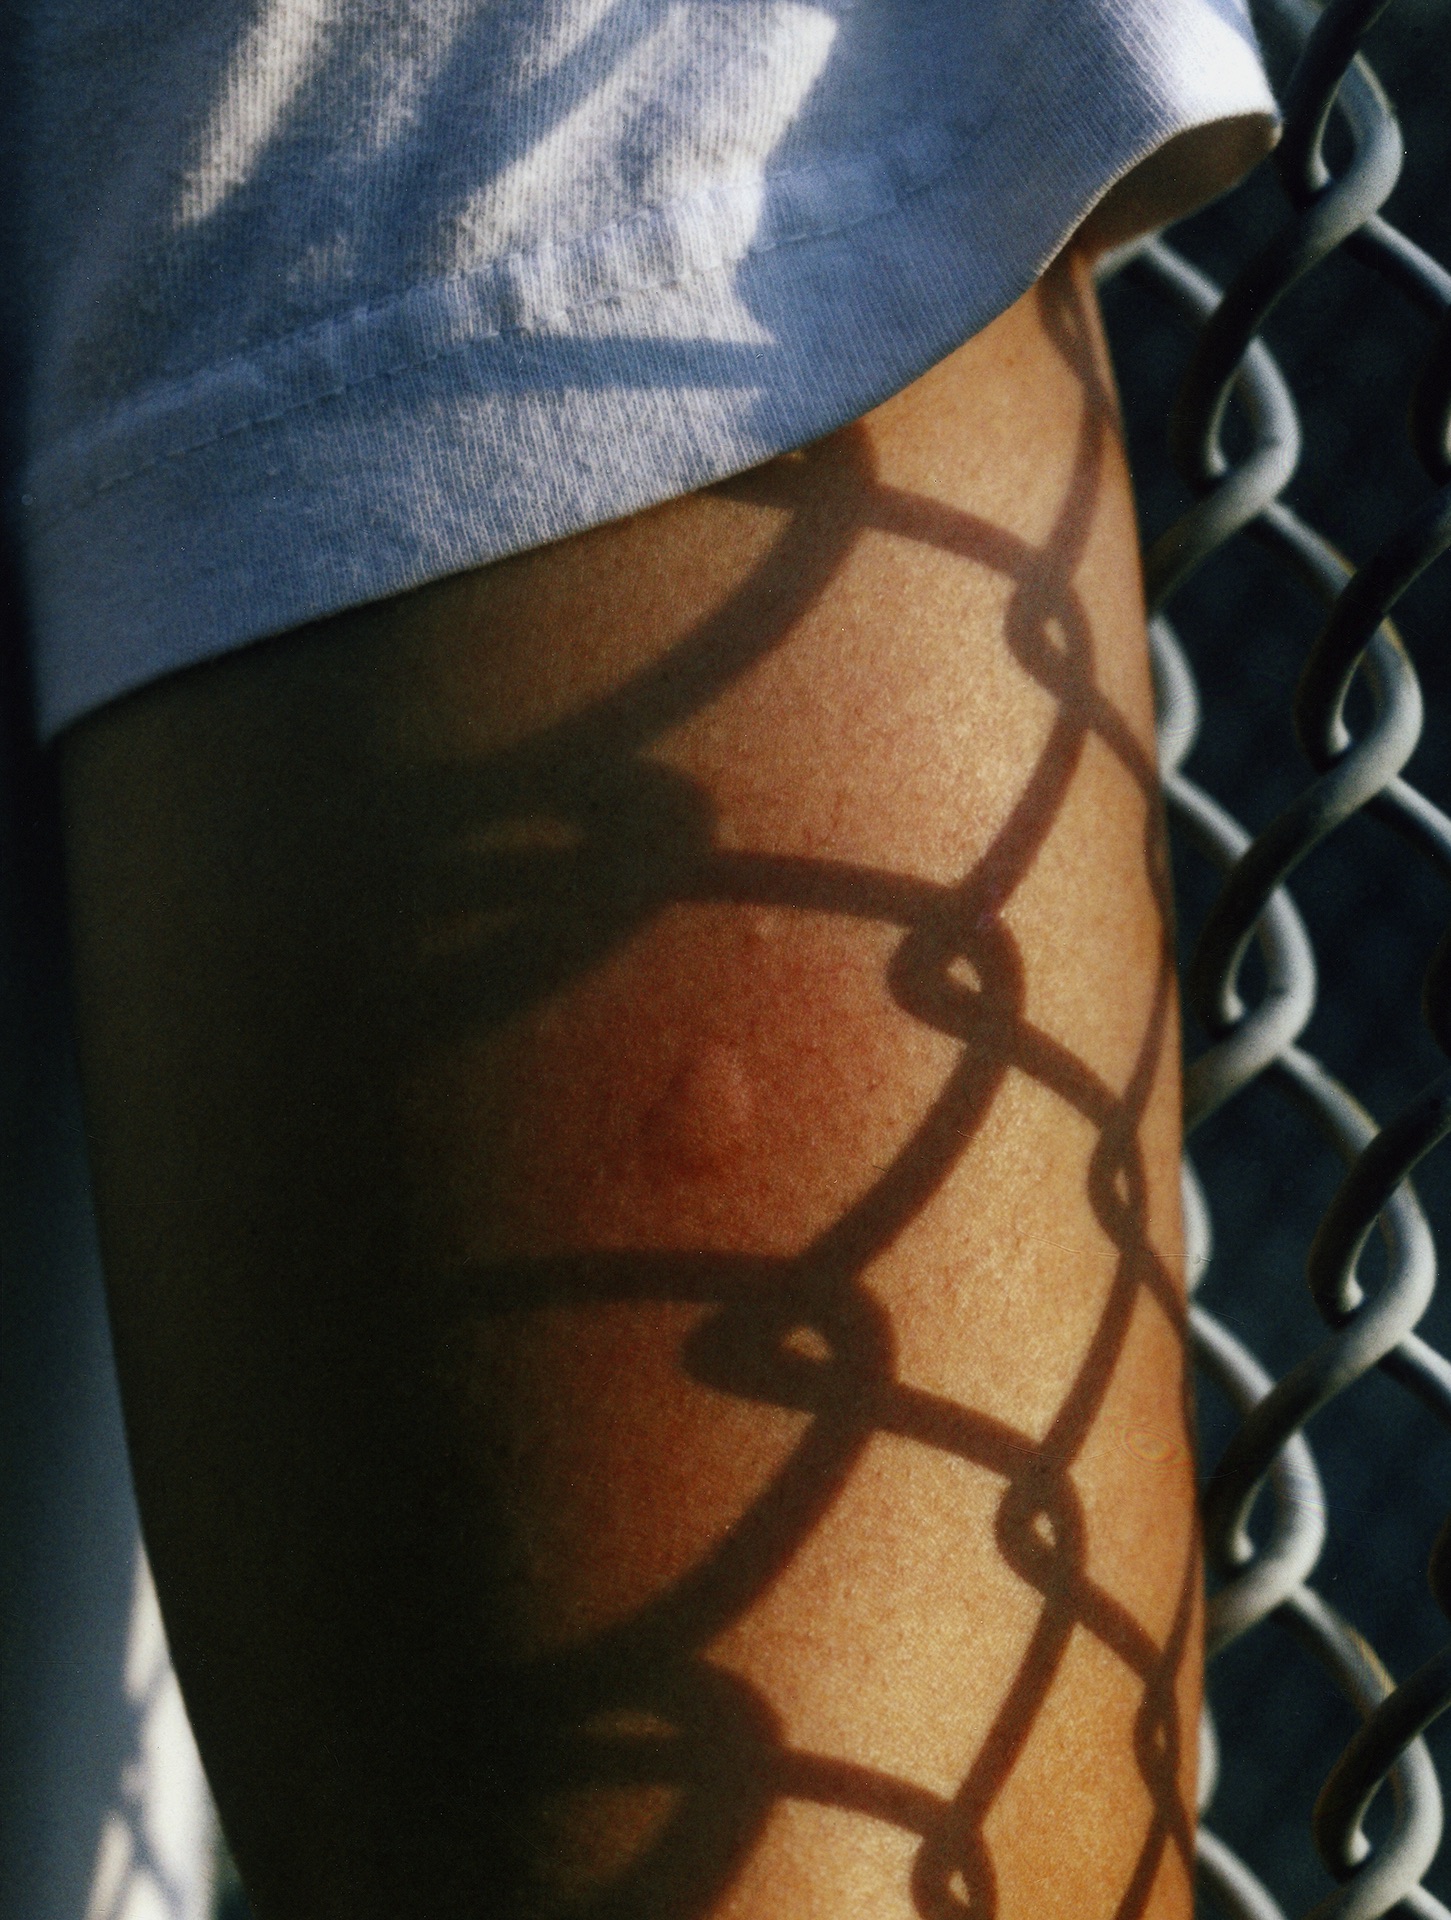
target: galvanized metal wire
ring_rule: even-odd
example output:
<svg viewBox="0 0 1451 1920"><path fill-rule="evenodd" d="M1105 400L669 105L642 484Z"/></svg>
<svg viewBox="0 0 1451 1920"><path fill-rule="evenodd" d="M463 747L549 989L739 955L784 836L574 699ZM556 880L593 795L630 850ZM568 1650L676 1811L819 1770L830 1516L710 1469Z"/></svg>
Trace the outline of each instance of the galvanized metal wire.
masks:
<svg viewBox="0 0 1451 1920"><path fill-rule="evenodd" d="M1326 1541L1326 1497L1305 1430L1372 1369L1380 1369L1451 1428L1451 1363L1415 1332L1436 1287L1435 1244L1409 1174L1451 1130L1451 1070L1381 1126L1299 1041L1317 1004L1316 953L1286 883L1306 856L1362 811L1380 819L1451 880L1451 820L1401 776L1423 732L1420 682L1389 615L1409 586L1451 546L1451 272L1380 216L1403 165L1395 111L1359 48L1388 0L1333 0L1321 12L1299 0L1273 0L1272 12L1302 48L1284 95L1285 132L1274 162L1289 208L1282 227L1222 290L1163 238L1147 243L1126 266L1198 330L1171 419L1171 452L1197 500L1152 546L1146 559L1164 794L1180 834L1224 873L1185 976L1186 999L1212 1042L1186 1069L1186 1136L1260 1080L1305 1112L1346 1169L1309 1249L1306 1278L1326 1336L1276 1379L1225 1321L1193 1303L1190 1320L1198 1368L1237 1410L1238 1426L1205 1486L1209 1659L1271 1619L1294 1632L1361 1716L1360 1728L1325 1776L1313 1816L1313 1845L1340 1886L1311 1909L1315 1920L1370 1920L1393 1911L1432 1917L1451 1912L1421 1885L1443 1835L1442 1797L1423 1732L1451 1703L1451 1640L1398 1686L1362 1635L1312 1584ZM1260 334L1286 293L1341 248L1381 275L1435 327L1413 386L1408 432L1429 483L1425 501L1358 567L1282 499L1300 460L1302 437L1295 397ZM1327 616L1300 675L1293 720L1310 775L1299 794L1254 836L1183 771L1199 728L1198 691L1166 609L1180 589L1228 540L1254 538L1323 602ZM1213 1719L1205 1712L1198 1870L1212 1905L1238 1920L1284 1920L1277 1898L1212 1828L1219 1759ZM1441 1051L1451 1055L1451 931L1429 959L1424 1014ZM1211 1215L1190 1157L1184 1177L1191 1291L1211 1257ZM1431 1589L1451 1620L1451 1521L1430 1556ZM1372 1846L1366 1816L1382 1792L1394 1801L1389 1831ZM1364 1278L1361 1257L1378 1226L1387 1252L1379 1283ZM1333 114L1347 135L1347 159L1332 173L1324 152ZM1370 695L1371 719L1352 731L1346 707L1357 679ZM1232 409L1248 442L1236 459L1224 450ZM1257 944L1263 984L1250 996L1245 961Z"/></svg>

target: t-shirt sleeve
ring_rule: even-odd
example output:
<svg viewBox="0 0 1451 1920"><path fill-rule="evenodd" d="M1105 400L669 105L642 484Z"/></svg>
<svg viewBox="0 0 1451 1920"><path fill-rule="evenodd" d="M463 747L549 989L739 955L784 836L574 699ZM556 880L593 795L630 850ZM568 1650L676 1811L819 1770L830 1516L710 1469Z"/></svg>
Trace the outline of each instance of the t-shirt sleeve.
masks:
<svg viewBox="0 0 1451 1920"><path fill-rule="evenodd" d="M313 619L571 533L729 475L833 429L898 390L1009 306L1109 192L1174 141L1189 160L1156 178L1156 210L1177 213L1225 188L1273 139L1274 106L1241 0L437 0L22 0L22 127L11 154L13 246L24 285L19 489L41 726L46 734L149 678Z"/></svg>

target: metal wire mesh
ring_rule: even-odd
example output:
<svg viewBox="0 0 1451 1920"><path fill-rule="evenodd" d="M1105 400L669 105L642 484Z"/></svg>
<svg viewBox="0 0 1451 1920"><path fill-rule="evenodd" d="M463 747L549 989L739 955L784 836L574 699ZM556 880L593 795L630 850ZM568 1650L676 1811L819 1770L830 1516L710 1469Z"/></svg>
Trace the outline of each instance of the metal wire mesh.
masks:
<svg viewBox="0 0 1451 1920"><path fill-rule="evenodd" d="M1276 164L1291 210L1281 230L1223 291L1170 243L1151 242L1124 269L1196 331L1197 345L1176 407L1172 437L1179 468L1199 498L1151 547L1148 563L1165 791L1181 835L1225 874L1186 975L1187 998L1212 1041L1191 1065L1186 1086L1190 1135L1259 1085L1306 1111L1348 1169L1313 1238L1308 1279L1328 1335L1291 1364L1271 1370L1223 1315L1193 1307L1195 1348L1205 1379L1237 1409L1238 1422L1206 1489L1206 1537L1215 1586L1210 1608L1210 1657L1280 1625L1291 1630L1361 1717L1360 1729L1324 1772L1313 1842L1340 1886L1312 1911L1364 1920L1393 1911L1451 1916L1422 1883L1441 1839L1442 1799L1423 1732L1451 1699L1451 1638L1397 1687L1368 1641L1315 1584L1331 1523L1306 1424L1343 1415L1363 1377L1377 1369L1451 1429L1451 1364L1415 1333L1435 1286L1434 1249L1425 1214L1405 1176L1451 1128L1451 1072L1442 1075L1382 1128L1301 1041L1317 1007L1315 948L1284 882L1330 836L1342 847L1357 815L1370 814L1399 834L1444 879L1451 879L1451 820L1400 776L1422 733L1418 679L1387 615L1413 580L1451 544L1451 275L1378 215L1400 173L1400 140L1387 98L1357 49L1387 0L1337 0L1320 16L1297 0L1274 0L1275 17L1304 48L1285 92L1286 132ZM1303 437L1293 392L1258 332L1291 289L1343 250L1380 275L1436 329L1415 385L1410 438L1432 485L1423 505L1357 571L1283 497L1295 474ZM1254 836L1184 771L1198 734L1198 696L1186 653L1163 609L1192 599L1192 578L1240 534L1253 539L1330 610L1302 676L1294 717L1313 778ZM1284 1910L1262 1879L1216 1832L1215 1812L1241 1752L1229 1746L1222 1766L1212 1720L1205 1720L1198 1864L1211 1905L1242 1920L1272 1920ZM1451 935L1437 948L1426 978L1426 1014L1437 1043L1451 1053ZM1210 1207L1190 1162L1185 1164L1192 1279L1205 1275L1211 1255ZM1430 1555L1436 1599L1451 1614L1451 1529ZM1334 102L1348 143L1332 174L1323 156ZM1378 1221L1387 1247L1383 1273L1372 1277L1366 1242ZM1389 1827L1374 1818L1378 1796L1394 1801ZM242 1903L232 1884L221 1897L234 1914Z"/></svg>
<svg viewBox="0 0 1451 1920"><path fill-rule="evenodd" d="M1285 881L1311 852L1363 812L1388 826L1443 878L1451 878L1451 820L1400 775L1423 733L1420 683L1388 613L1451 541L1451 274L1379 214L1402 172L1402 138L1389 99L1359 49L1387 0L1336 0L1321 13L1297 0L1274 0L1269 24L1299 48L1283 97L1286 130L1274 164L1290 212L1223 290L1162 239L1141 248L1127 270L1196 330L1195 344L1171 414L1173 459L1197 498L1149 548L1147 570L1166 800L1183 840L1224 874L1185 971L1186 1000L1211 1041L1186 1072L1186 1133L1260 1082L1305 1112L1346 1170L1314 1233L1306 1269L1323 1336L1274 1376L1225 1320L1195 1303L1191 1322L1200 1374L1236 1408L1237 1423L1205 1487L1205 1542L1215 1587L1209 1607L1209 1658L1272 1622L1291 1630L1353 1706L1362 1724L1324 1776L1312 1819L1315 1849L1340 1886L1312 1907L1316 1917L1449 1912L1421 1883L1440 1845L1443 1803L1423 1732L1451 1700L1451 1645L1440 1648L1397 1687L1371 1645L1312 1582L1327 1542L1327 1508L1305 1427L1375 1368L1451 1426L1451 1364L1414 1331L1433 1297L1436 1257L1427 1218L1406 1176L1451 1129L1451 1074L1442 1073L1382 1128L1300 1040L1317 1007L1316 952ZM1435 329L1415 380L1408 421L1413 449L1434 488L1358 569L1283 498L1301 458L1302 432L1294 394L1259 333L1291 289L1342 250L1388 282ZM1212 556L1243 532L1329 610L1300 673L1293 722L1312 778L1253 836L1183 770L1199 730L1199 698L1186 655L1164 610ZM1212 1716L1202 1733L1200 1878L1213 1906L1245 1920L1271 1920L1283 1910L1263 1881L1213 1830L1221 1767ZM1423 984L1425 1017L1442 1052L1451 1052L1451 934L1437 945ZM1191 1157L1185 1163L1191 1286L1211 1260L1211 1215ZM1451 1525L1430 1552L1430 1584L1443 1612L1451 1612ZM1378 1223L1386 1249L1381 1277L1369 1278L1365 1248ZM1383 1791L1394 1807L1372 1845L1366 1822ZM1330 139L1344 141L1333 171L1324 158ZM1258 947L1258 984L1249 986L1251 947Z"/></svg>

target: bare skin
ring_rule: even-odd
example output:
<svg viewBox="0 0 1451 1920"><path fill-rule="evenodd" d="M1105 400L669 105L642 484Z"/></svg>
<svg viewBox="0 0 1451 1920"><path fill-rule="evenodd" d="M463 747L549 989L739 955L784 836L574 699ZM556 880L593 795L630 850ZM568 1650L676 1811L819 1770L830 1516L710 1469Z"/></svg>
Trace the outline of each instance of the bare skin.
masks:
<svg viewBox="0 0 1451 1920"><path fill-rule="evenodd" d="M139 1497L176 1663L228 1831L260 1920L472 1915L747 1920L1188 1916L1198 1581L1185 1401L1176 1180L1178 1059L1132 510L1087 274L1075 263L862 423L727 485L172 678L74 728L62 754L83 1052L103 1238Z"/></svg>

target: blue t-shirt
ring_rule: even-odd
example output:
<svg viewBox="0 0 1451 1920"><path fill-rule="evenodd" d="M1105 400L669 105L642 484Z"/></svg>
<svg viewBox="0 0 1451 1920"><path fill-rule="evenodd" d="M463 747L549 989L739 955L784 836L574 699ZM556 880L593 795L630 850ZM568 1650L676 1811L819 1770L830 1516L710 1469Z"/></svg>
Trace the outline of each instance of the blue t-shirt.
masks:
<svg viewBox="0 0 1451 1920"><path fill-rule="evenodd" d="M719 478L823 434L899 389L993 318L1032 282L1105 191L1179 131L1252 118L1268 136L1274 110L1240 0L366 0L11 0L5 198L12 312L10 463L43 732L168 669L620 515ZM1200 144L1186 204L1224 188L1243 161L1244 138Z"/></svg>

